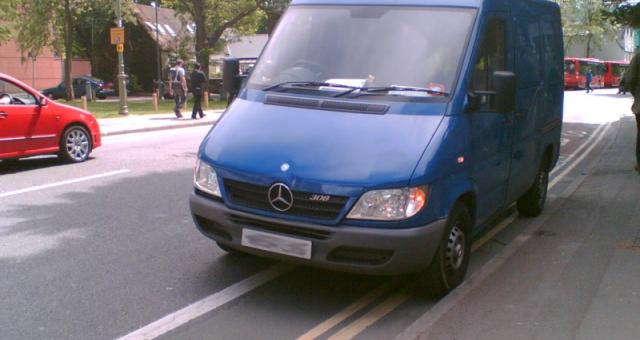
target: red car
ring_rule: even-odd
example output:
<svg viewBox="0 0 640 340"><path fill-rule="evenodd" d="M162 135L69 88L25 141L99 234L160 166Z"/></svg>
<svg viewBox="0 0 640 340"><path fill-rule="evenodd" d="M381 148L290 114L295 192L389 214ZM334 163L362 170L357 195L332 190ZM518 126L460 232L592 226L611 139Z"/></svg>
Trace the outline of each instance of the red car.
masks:
<svg viewBox="0 0 640 340"><path fill-rule="evenodd" d="M101 145L101 135L97 120L89 113L80 109L52 101L27 85L7 75L0 73L0 160L14 159L45 154L57 154L66 161L73 163L86 161L93 150Z"/></svg>

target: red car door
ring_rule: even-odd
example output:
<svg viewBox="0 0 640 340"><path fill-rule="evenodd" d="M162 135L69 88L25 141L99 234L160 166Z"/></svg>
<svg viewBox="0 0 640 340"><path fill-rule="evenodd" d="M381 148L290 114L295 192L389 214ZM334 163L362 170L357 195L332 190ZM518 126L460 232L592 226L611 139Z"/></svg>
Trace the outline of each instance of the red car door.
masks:
<svg viewBox="0 0 640 340"><path fill-rule="evenodd" d="M57 141L55 119L51 120L46 109L40 107L35 96L18 85L5 79L0 79L0 158L13 158L52 150L57 147Z"/></svg>

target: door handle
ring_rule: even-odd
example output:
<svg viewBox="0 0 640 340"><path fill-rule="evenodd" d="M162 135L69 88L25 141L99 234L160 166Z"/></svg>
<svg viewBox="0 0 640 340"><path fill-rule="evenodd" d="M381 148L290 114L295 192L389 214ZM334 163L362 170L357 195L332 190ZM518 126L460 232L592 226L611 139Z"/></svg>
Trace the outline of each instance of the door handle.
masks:
<svg viewBox="0 0 640 340"><path fill-rule="evenodd" d="M0 112L0 119L6 119L8 116L8 114L4 112Z"/></svg>

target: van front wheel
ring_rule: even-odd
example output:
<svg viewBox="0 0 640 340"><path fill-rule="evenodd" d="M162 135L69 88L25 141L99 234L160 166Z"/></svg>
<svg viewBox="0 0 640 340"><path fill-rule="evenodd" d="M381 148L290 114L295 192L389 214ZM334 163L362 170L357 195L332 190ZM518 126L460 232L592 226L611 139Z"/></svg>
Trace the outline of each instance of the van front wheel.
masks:
<svg viewBox="0 0 640 340"><path fill-rule="evenodd" d="M543 212L546 202L548 192L549 174L546 164L543 164L537 175L534 183L527 193L518 200L517 207L519 214L525 217L537 217Z"/></svg>
<svg viewBox="0 0 640 340"><path fill-rule="evenodd" d="M464 280L469 262L472 242L471 234L472 226L472 218L466 206L458 202L452 210L447 221L446 228L438 249L430 265L425 272L420 274L420 279L423 285L432 296L437 297L442 297L461 284Z"/></svg>

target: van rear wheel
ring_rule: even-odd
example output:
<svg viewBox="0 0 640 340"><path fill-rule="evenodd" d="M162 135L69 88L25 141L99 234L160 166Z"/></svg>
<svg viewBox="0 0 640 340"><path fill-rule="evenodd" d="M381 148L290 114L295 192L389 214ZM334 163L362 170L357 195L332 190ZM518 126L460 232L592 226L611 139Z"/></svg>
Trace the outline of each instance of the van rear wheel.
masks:
<svg viewBox="0 0 640 340"><path fill-rule="evenodd" d="M468 266L470 257L472 239L471 235L472 225L472 219L467 207L460 203L456 203L449 216L443 236L438 249L429 267L421 274L419 278L422 284L429 294L437 298L442 297L461 284L464 280Z"/></svg>
<svg viewBox="0 0 640 340"><path fill-rule="evenodd" d="M542 213L545 207L548 192L549 176L548 166L545 161L542 165L531 188L517 201L517 207L519 214L525 217L537 217Z"/></svg>

